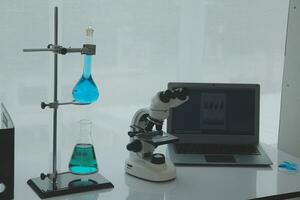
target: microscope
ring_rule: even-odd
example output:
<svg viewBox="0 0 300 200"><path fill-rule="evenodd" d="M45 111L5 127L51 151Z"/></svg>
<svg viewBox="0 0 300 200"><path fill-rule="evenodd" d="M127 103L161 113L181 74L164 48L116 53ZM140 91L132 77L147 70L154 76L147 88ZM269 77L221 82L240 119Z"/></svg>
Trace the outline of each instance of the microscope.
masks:
<svg viewBox="0 0 300 200"><path fill-rule="evenodd" d="M189 98L187 89L181 88L177 88L175 89L158 92L152 99L150 107L140 109L134 114L128 134L130 138L130 142L127 146L127 150L130 151L129 157L126 161L125 168L126 173L145 180L156 182L162 182L172 180L176 178L176 170L174 165L170 160L166 159L164 154L158 153L153 153L157 146L177 142L178 138L162 131L163 123L169 114L169 109L176 107L186 102Z"/></svg>

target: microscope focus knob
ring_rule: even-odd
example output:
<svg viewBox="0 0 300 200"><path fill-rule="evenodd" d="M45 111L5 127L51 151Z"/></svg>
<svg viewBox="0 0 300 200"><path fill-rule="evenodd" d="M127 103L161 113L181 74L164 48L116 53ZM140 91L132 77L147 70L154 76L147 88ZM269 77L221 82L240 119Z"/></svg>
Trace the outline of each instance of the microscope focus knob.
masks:
<svg viewBox="0 0 300 200"><path fill-rule="evenodd" d="M128 151L139 152L142 150L142 145L141 141L137 140L133 140L132 142L127 145L127 149Z"/></svg>
<svg viewBox="0 0 300 200"><path fill-rule="evenodd" d="M164 164L165 162L165 158L164 154L156 153L152 155L151 163L156 164Z"/></svg>

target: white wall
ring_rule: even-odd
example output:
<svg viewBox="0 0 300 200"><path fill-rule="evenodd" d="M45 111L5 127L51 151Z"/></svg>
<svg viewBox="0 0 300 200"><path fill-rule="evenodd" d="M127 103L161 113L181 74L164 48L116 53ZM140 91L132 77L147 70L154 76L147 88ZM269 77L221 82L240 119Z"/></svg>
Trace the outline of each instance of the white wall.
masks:
<svg viewBox="0 0 300 200"><path fill-rule="evenodd" d="M166 82L176 80L185 81L260 82L264 91L272 92L280 90L288 3L288 0L229 0L225 1L217 0L159 0L142 1L138 0L89 0L84 3L79 0L54 1L24 0L13 0L0 2L1 18L0 24L1 30L1 43L5 48L0 49L2 64L1 76L6 76L5 70L12 70L33 75L48 77L45 73L45 68L50 66L51 62L49 54L23 54L20 49L27 47L43 47L52 41L52 13L54 5L58 5L60 14L60 42L64 45L80 46L82 41L85 27L90 24L95 28L95 38L97 45L97 54L95 58L94 75L103 91L103 104L143 103L149 96L133 95L137 92L132 90L138 83L142 83L143 87L136 87L140 92L144 92L144 88L148 89L150 97L152 92L165 87ZM62 60L62 80L61 88L69 93L68 87L72 87L81 72L81 56L69 55ZM128 88L123 90L118 94L113 94L110 88L123 88ZM122 94L123 102L115 99Z"/></svg>
<svg viewBox="0 0 300 200"><path fill-rule="evenodd" d="M256 82L261 83L263 92L271 92L278 91L281 86L280 84L281 78L286 24L287 6L288 1L263 1L259 0L249 1L237 1L233 0L225 1L195 1L182 1L180 8L180 35L179 55L180 59L179 72L179 78L183 80L203 81L240 82Z"/></svg>
<svg viewBox="0 0 300 200"><path fill-rule="evenodd" d="M93 68L93 77L100 89L101 100L90 107L69 107L61 108L60 117L60 126L68 126L82 117L91 117L106 130L114 130L115 126L105 122L109 117L118 123L123 120L127 127L134 112L137 108L148 105L151 97L159 90L165 89L168 81L223 82L261 82L263 93L272 96L267 96L268 101L263 100L262 116L271 121L272 129L266 128L264 120L261 124L263 132L277 133L280 97L272 94L280 94L283 63L288 0L145 0L55 0L10 0L0 2L0 98L7 106L11 112L16 124L25 131L35 135L36 139L49 139L48 147L51 148L51 112L40 110L39 105L42 100L52 101L52 55L47 53L23 53L22 48L44 47L53 41L53 6L59 6L59 43L66 46L80 47L84 38L84 29L89 25L94 26L97 51ZM71 91L82 72L82 57L78 55L60 56L59 65L59 100L66 101L71 99ZM28 119L39 126L39 130L29 130ZM43 135L38 134L40 130L45 131Z"/></svg>
<svg viewBox="0 0 300 200"><path fill-rule="evenodd" d="M300 41L299 37L300 33L300 2L296 0L292 0L290 6L287 35L286 56L285 60L283 81L282 88L281 112L280 121L280 128L278 146L280 149L291 154L295 156L300 157L300 129L299 122L300 114L299 110L300 100L300 89L299 91L300 80L299 76L300 70L300 59L299 55L300 45Z"/></svg>

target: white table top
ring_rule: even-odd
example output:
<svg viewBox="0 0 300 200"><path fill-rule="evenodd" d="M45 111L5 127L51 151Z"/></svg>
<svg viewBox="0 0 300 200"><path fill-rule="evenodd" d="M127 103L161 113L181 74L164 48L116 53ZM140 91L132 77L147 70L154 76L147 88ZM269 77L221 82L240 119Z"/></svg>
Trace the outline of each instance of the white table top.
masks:
<svg viewBox="0 0 300 200"><path fill-rule="evenodd" d="M264 149L268 152L274 164L271 168L242 167L177 167L177 179L173 181L165 183L153 183L141 180L125 174L123 170L122 162L117 162L121 166L116 165L112 168L116 172L107 173L107 177L115 184L115 189L102 192L94 192L81 195L74 195L57 198L58 199L87 199L91 200L102 199L116 199L139 200L143 199L148 200L152 199L161 200L203 199L208 200L223 199L238 200L269 196L300 191L300 174L291 174L286 172L278 171L277 165L278 161L288 160L298 162L300 161L282 152L278 151L273 147L264 145Z"/></svg>
<svg viewBox="0 0 300 200"><path fill-rule="evenodd" d="M278 171L278 162L286 160L292 161L300 163L300 160L282 152L277 150L274 146L266 145L262 145L274 163L270 168L260 167L196 167L177 167L177 179L173 181L164 183L153 183L138 179L124 173L124 161L128 155L125 149L126 144L119 140L114 143L116 148L112 149L97 151L97 144L95 144L96 152L98 159L99 169L102 174L114 184L115 189L58 197L52 199L69 200L86 200L95 200L99 199L103 200L116 199L139 200L163 200L202 199L208 200L223 199L238 200L269 196L300 191L300 173L292 174L286 172ZM38 175L45 166L36 158L42 156L37 152L29 157L22 161L24 167L21 169L19 164L20 160L16 162L15 195L16 199L39 199L34 193L26 184L27 179ZM164 152L164 147L159 150Z"/></svg>
<svg viewBox="0 0 300 200"><path fill-rule="evenodd" d="M71 195L53 198L59 200L94 200L99 199L103 200L120 199L135 200L170 199L174 200L191 199L202 199L209 200L222 199L239 200L300 191L300 174L289 174L277 170L278 161L288 160L300 163L300 160L277 150L275 145L267 141L274 132L275 123L270 112L262 112L263 125L260 129L264 140L269 145L262 145L274 163L271 168L241 167L177 167L177 180L165 183L151 183L127 175L124 171L124 163L129 154L126 148L129 138L127 134L131 118L135 111L146 105L137 105L124 107L112 106L102 107L96 104L88 106L66 106L59 109L58 132L58 166L59 172L66 171L74 145L76 144L78 128L76 123L79 119L86 118L93 120L93 136L95 151L99 167L99 172L112 182L116 188L110 190ZM18 107L18 110L8 104L8 110L12 116L16 126L15 149L16 154L15 161L15 200L23 199L38 200L39 198L26 183L28 179L38 177L41 172L48 173L52 171L52 127L52 110L41 110L38 105ZM158 152L165 152L165 145L158 148ZM271 105L266 104L262 101L262 106Z"/></svg>

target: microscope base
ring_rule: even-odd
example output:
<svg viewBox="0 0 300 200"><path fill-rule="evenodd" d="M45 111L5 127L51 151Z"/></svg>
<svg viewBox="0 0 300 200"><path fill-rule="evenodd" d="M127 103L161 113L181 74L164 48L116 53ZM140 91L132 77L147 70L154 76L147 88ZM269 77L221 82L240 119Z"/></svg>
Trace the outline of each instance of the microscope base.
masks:
<svg viewBox="0 0 300 200"><path fill-rule="evenodd" d="M154 164L146 160L138 158L138 157L134 158L130 157L130 158L126 160L125 169L126 173L141 179L154 182L163 182L170 181L176 178L176 169L174 165L171 161L166 159L165 163L163 164Z"/></svg>
<svg viewBox="0 0 300 200"><path fill-rule="evenodd" d="M114 187L112 183L108 181L108 180L98 173L93 174L89 175L76 175L69 172L65 172L67 173L62 173L57 175L57 180L56 184L52 183L52 182L48 177L43 180L39 177L28 180L28 184L41 199L71 194L84 192L97 190L104 189L112 188Z"/></svg>

